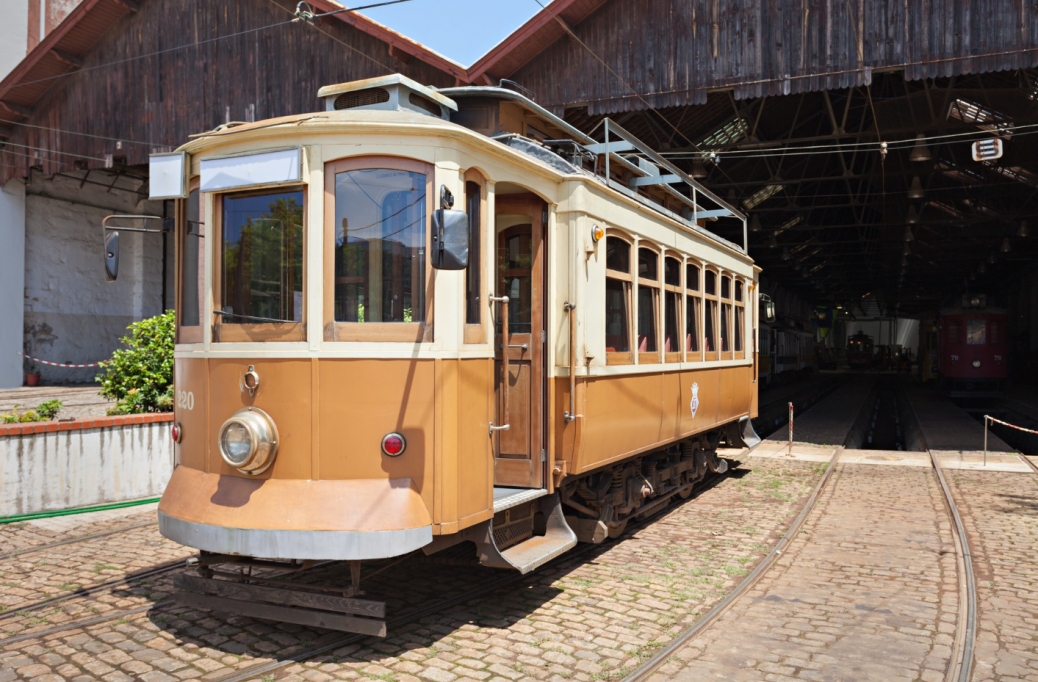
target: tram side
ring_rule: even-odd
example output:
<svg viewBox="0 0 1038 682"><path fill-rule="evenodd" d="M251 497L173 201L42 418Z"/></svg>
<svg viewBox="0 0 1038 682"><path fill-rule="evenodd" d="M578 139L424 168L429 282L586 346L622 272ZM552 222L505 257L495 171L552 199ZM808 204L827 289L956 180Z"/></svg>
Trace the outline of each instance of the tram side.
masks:
<svg viewBox="0 0 1038 682"><path fill-rule="evenodd" d="M469 540L485 565L529 571L583 540L596 542L622 531L629 518L649 513L726 464L715 455L719 442L742 442L742 427L756 412L757 269L743 252L631 192L620 192L592 174L529 154L449 121L450 98L397 77L384 84L428 101L413 110L342 109L249 124L201 136L180 149L184 188L177 220L176 469L160 504L160 531L169 538L202 550L201 572L218 562L345 560L356 563L421 550L430 554ZM566 124L505 92L498 106L525 106L551 134L567 134ZM467 243L468 255L451 266L441 245ZM329 103L370 87L367 82L327 92Z"/></svg>

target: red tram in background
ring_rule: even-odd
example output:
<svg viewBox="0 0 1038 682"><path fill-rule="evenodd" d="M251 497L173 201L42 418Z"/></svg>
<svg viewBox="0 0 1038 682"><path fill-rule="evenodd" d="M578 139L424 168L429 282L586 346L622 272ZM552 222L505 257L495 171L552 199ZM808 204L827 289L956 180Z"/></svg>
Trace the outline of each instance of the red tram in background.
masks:
<svg viewBox="0 0 1038 682"><path fill-rule="evenodd" d="M859 330L856 334L850 337L847 344L847 359L848 363L851 368L868 368L874 363L874 346L872 337Z"/></svg>
<svg viewBox="0 0 1038 682"><path fill-rule="evenodd" d="M1007 314L1003 309L987 308L984 295L963 296L962 307L941 310L938 337L938 366L941 384L953 396L966 396L979 397L996 396L1002 393L1007 375Z"/></svg>

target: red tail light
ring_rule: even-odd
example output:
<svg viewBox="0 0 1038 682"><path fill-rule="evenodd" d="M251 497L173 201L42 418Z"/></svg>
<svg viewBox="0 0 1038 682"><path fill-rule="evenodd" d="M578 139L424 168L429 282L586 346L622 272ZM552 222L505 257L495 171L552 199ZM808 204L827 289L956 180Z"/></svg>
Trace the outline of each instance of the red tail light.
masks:
<svg viewBox="0 0 1038 682"><path fill-rule="evenodd" d="M171 431L171 435L173 442L179 444L182 438L182 428L179 422L172 424Z"/></svg>
<svg viewBox="0 0 1038 682"><path fill-rule="evenodd" d="M406 448L406 441L402 435L396 432L387 434L382 440L381 446L382 452L388 456L394 457L403 453Z"/></svg>

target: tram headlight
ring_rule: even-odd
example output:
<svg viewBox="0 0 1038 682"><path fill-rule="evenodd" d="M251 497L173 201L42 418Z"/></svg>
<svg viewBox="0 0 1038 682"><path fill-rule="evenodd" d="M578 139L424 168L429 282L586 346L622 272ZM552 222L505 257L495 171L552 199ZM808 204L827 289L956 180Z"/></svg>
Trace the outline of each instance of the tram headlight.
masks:
<svg viewBox="0 0 1038 682"><path fill-rule="evenodd" d="M229 465L247 474L254 475L264 472L273 462L278 448L278 436L276 427L270 416L260 408L250 407L238 411L222 425L219 434L219 448L221 456Z"/></svg>
<svg viewBox="0 0 1038 682"><path fill-rule="evenodd" d="M976 359L972 361L972 365L975 369L980 367L982 363L979 359Z"/></svg>

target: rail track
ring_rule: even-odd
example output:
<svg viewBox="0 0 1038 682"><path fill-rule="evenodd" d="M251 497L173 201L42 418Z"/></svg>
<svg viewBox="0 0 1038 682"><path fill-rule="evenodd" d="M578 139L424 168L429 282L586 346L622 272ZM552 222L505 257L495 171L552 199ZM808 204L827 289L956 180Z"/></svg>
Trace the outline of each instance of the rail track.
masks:
<svg viewBox="0 0 1038 682"><path fill-rule="evenodd" d="M259 677L269 677L290 666L322 655L339 648L366 639L366 635L330 633L323 643L296 653L289 660L265 662L216 678L216 682L238 682ZM528 576L511 574L406 612L387 622L389 628L396 629L441 611L522 583ZM0 648L15 644L142 613L176 605L175 599L166 599L157 602L66 622L52 627L23 633L0 640ZM179 569L185 564L181 561L139 573L47 600L27 605L0 615L0 620L19 614L36 610L77 597L86 596L132 582ZM802 510L790 530L776 547L780 550L788 544L803 521L822 487L817 485L809 501L809 506ZM132 529L128 527L18 551L24 553L105 536ZM570 562L580 560L583 555L600 548L599 545L585 544L551 562ZM823 381L795 390L793 395L804 395L806 391L818 391L820 385L825 385L825 395L841 383ZM691 500L724 480L725 475L711 477L695 490ZM628 532L658 520L659 513L630 524ZM819 483L824 484L832 469L831 463ZM673 510L689 501L679 501L669 509ZM784 406L789 396L783 395L781 401ZM132 528L145 526L150 524L141 524ZM804 411L811 406L805 403ZM820 397L810 403L815 404Z"/></svg>
<svg viewBox="0 0 1038 682"><path fill-rule="evenodd" d="M149 526L157 525L157 521L153 520L136 524L87 535L73 537L58 541L4 553L0 555L0 561L22 555L46 550L68 545L100 538Z"/></svg>
<svg viewBox="0 0 1038 682"><path fill-rule="evenodd" d="M977 622L977 607L976 586L969 543L964 526L937 456L927 447L931 465L940 485L945 505L954 525L960 588L960 606L955 649L946 678L947 682L968 682L971 674ZM746 593L773 564L796 535L811 512L821 492L828 482L843 450L842 446L835 451L825 471L798 517L771 551L735 590L692 626L680 634L666 646L624 678L625 682L638 682L648 679L657 671L677 652L686 646L698 635L710 627ZM914 420L914 411L908 398L902 393L897 397L906 404ZM1025 461L1038 473L1038 466L1024 457Z"/></svg>

